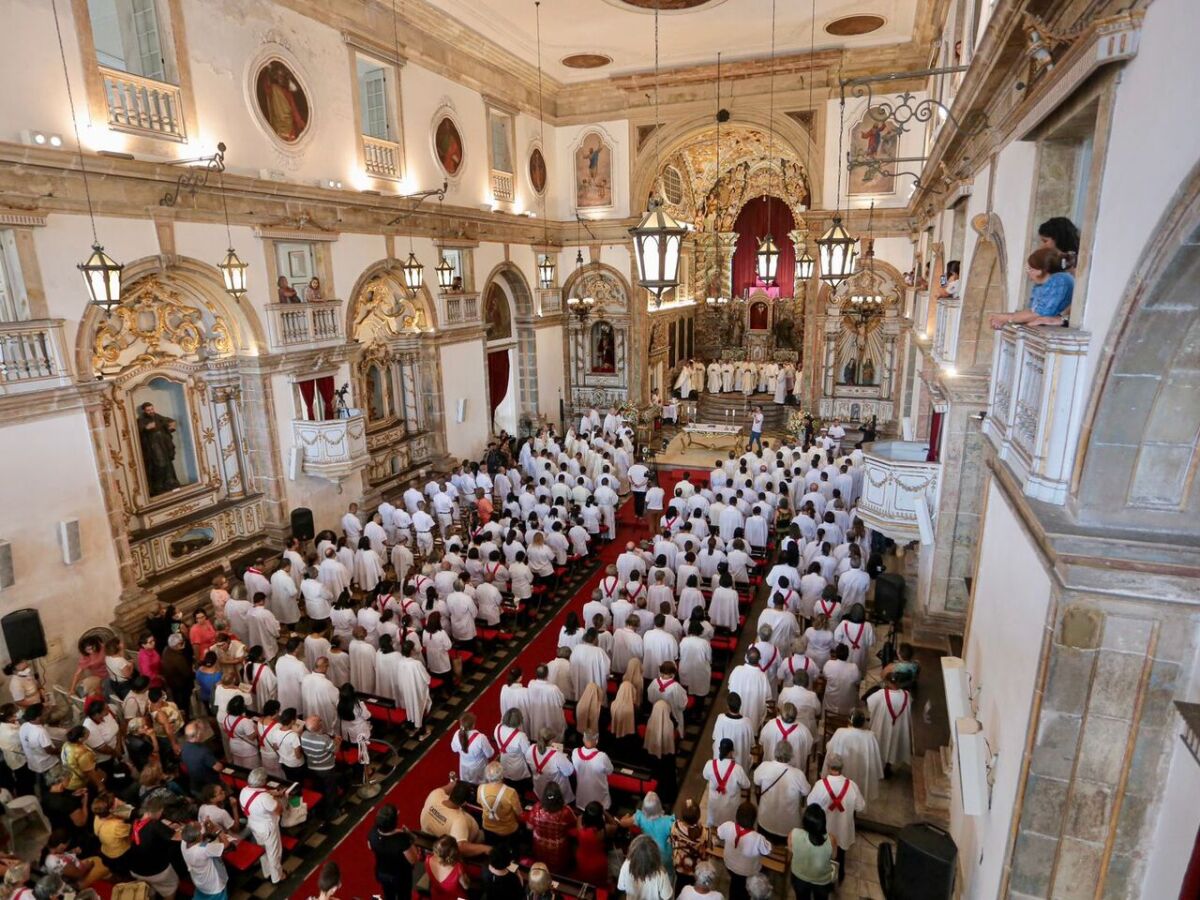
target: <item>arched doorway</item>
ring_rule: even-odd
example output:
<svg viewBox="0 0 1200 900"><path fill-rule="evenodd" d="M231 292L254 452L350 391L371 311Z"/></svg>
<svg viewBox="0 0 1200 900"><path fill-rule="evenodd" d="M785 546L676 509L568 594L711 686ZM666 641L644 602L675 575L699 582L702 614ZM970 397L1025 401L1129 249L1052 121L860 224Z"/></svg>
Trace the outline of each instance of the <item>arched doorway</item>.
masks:
<svg viewBox="0 0 1200 900"><path fill-rule="evenodd" d="M511 416L505 411L506 430L515 435L522 422L532 423L537 418L539 409L536 334L534 325L536 316L532 293L523 274L514 264L505 262L493 269L486 280L482 294L485 327L488 327L488 302L491 297L506 299L509 337L494 339L507 341L510 388L506 395L512 398L513 410ZM489 369L489 395L496 389L491 386L492 351L502 349L500 345L493 346L493 338L488 337ZM497 355L495 365L500 365Z"/></svg>
<svg viewBox="0 0 1200 900"><path fill-rule="evenodd" d="M513 311L507 294L498 281L493 280L487 287L484 298L483 318L485 330L489 400L489 421L493 432L506 431L510 434L518 434L517 344L513 322Z"/></svg>

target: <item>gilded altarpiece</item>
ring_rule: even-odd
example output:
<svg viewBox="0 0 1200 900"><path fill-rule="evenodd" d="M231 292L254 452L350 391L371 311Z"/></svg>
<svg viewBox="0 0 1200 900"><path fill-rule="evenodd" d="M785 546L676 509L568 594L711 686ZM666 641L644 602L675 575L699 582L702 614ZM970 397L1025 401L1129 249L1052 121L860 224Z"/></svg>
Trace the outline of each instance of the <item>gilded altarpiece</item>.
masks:
<svg viewBox="0 0 1200 900"><path fill-rule="evenodd" d="M630 321L628 292L618 275L604 267L592 266L572 278L566 286L567 298L593 297L594 303L590 315L585 321L572 314L566 330L571 413L594 406L600 408L623 404L629 397L629 351Z"/></svg>

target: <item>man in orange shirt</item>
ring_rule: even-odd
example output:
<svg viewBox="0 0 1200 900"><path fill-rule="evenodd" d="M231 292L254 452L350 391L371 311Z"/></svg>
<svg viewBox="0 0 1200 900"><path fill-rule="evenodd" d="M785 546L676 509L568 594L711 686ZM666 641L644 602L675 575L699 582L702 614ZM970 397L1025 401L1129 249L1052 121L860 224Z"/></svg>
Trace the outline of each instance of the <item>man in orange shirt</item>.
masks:
<svg viewBox="0 0 1200 900"><path fill-rule="evenodd" d="M492 501L486 495L483 489L476 488L476 507L479 519L481 525L489 522L492 516L494 508Z"/></svg>

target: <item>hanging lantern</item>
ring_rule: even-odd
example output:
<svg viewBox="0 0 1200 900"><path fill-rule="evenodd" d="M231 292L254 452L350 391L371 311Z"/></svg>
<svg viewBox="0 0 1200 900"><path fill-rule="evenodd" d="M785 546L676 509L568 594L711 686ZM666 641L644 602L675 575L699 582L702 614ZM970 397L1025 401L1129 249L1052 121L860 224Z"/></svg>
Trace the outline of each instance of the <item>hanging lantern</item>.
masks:
<svg viewBox="0 0 1200 900"><path fill-rule="evenodd" d="M779 250L772 235L768 234L759 242L757 252L757 274L760 279L769 284L775 280L779 258Z"/></svg>
<svg viewBox="0 0 1200 900"><path fill-rule="evenodd" d="M639 224L628 230L634 241L634 249L639 275L638 284L654 295L656 306L661 304L662 294L667 290L677 287L681 242L688 229L663 209L661 199L651 198L647 210Z"/></svg>
<svg viewBox="0 0 1200 900"><path fill-rule="evenodd" d="M806 281L812 277L815 265L815 261L809 252L807 247L807 243L805 243L802 255L797 261L797 272L800 279Z"/></svg>
<svg viewBox="0 0 1200 900"><path fill-rule="evenodd" d="M549 289L554 285L555 264L550 254L543 254L537 265L540 285L544 289Z"/></svg>
<svg viewBox="0 0 1200 900"><path fill-rule="evenodd" d="M248 264L240 260L234 249L230 246L226 256L218 267L222 272L226 291L238 301L247 291L247 274Z"/></svg>
<svg viewBox="0 0 1200 900"><path fill-rule="evenodd" d="M439 288L443 292L448 291L453 287L454 275L454 268L446 258L442 256L439 264L435 267L435 271ZM406 274L406 284L407 282L407 272Z"/></svg>
<svg viewBox="0 0 1200 900"><path fill-rule="evenodd" d="M423 266L415 256L414 252L410 248L410 253L401 268L405 285L410 294L415 297L423 285Z"/></svg>
<svg viewBox="0 0 1200 900"><path fill-rule="evenodd" d="M121 297L121 274L123 267L106 254L102 246L95 242L92 246L93 252L86 262L76 267L82 272L90 297L90 302L100 307L107 312L119 305Z"/></svg>
<svg viewBox="0 0 1200 900"><path fill-rule="evenodd" d="M834 215L830 228L817 240L820 260L820 278L834 287L852 275L854 270L855 249L856 239L850 236L843 226L840 216Z"/></svg>

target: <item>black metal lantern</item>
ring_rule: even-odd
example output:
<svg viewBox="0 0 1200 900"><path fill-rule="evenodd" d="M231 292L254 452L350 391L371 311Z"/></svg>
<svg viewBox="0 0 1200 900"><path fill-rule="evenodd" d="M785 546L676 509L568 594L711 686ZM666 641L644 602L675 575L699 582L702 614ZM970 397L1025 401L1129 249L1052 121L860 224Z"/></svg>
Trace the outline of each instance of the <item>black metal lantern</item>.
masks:
<svg viewBox="0 0 1200 900"><path fill-rule="evenodd" d="M633 238L639 276L638 283L655 297L656 306L660 304L664 292L679 285L678 274L682 239L688 232L687 227L679 222L667 212L658 198L651 198L647 210L639 224L628 231Z"/></svg>
<svg viewBox="0 0 1200 900"><path fill-rule="evenodd" d="M410 249L410 253L401 267L404 283L410 294L415 297L421 289L423 284L424 271L423 266L415 256L414 251Z"/></svg>
<svg viewBox="0 0 1200 900"><path fill-rule="evenodd" d="M775 280L780 253L772 235L768 234L759 241L756 254L757 262L757 273L760 279L769 284Z"/></svg>
<svg viewBox="0 0 1200 900"><path fill-rule="evenodd" d="M435 271L439 288L443 292L448 291L453 287L454 275L454 268L446 258L442 256L439 264L435 267Z"/></svg>
<svg viewBox="0 0 1200 900"><path fill-rule="evenodd" d="M542 255L537 265L540 286L544 289L549 289L554 285L555 264L551 255L547 253Z"/></svg>
<svg viewBox="0 0 1200 900"><path fill-rule="evenodd" d="M82 272L90 297L90 302L108 312L121 303L121 273L124 267L108 256L99 243L93 243L92 253L85 262L76 267Z"/></svg>
<svg viewBox="0 0 1200 900"><path fill-rule="evenodd" d="M856 239L850 236L843 226L840 216L835 215L829 228L817 241L820 260L820 278L834 287L851 276L854 271L855 249Z"/></svg>
<svg viewBox="0 0 1200 900"><path fill-rule="evenodd" d="M223 275L226 291L238 301L246 294L248 279L247 274L248 264L240 260L235 251L231 246L222 262L218 266Z"/></svg>

